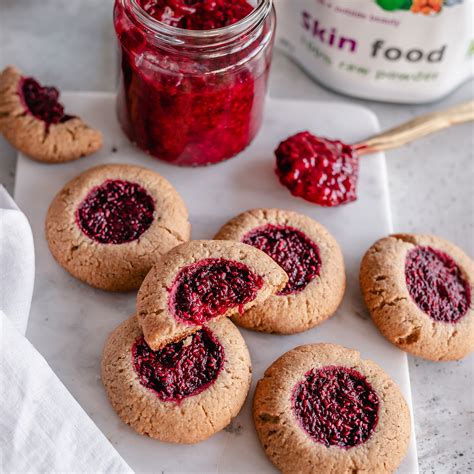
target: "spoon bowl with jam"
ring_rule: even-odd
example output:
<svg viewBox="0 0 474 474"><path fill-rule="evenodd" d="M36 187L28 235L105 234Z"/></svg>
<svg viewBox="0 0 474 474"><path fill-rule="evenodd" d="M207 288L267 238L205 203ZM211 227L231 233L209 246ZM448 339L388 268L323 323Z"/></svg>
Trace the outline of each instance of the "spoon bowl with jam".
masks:
<svg viewBox="0 0 474 474"><path fill-rule="evenodd" d="M446 110L422 116L397 127L356 144L347 144L341 141L316 136L308 131L298 133L281 142L276 151L276 173L281 183L288 188L293 195L322 206L333 207L352 202L357 199L357 188L359 168L359 158L363 155L387 150L399 147L417 139L455 125L474 120L474 100Z"/></svg>

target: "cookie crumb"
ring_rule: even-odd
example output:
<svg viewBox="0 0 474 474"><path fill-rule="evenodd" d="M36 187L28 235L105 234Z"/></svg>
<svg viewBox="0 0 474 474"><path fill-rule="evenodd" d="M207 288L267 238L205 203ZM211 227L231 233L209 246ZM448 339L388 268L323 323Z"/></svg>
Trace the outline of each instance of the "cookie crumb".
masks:
<svg viewBox="0 0 474 474"><path fill-rule="evenodd" d="M232 422L223 430L226 431L228 433L233 434L238 436L241 435L243 428L243 427L241 424L233 422Z"/></svg>

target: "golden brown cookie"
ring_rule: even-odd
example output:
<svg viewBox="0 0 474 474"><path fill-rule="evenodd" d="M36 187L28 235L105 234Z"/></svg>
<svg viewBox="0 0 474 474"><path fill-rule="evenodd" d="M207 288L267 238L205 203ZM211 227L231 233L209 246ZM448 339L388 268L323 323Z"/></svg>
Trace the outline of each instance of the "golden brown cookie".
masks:
<svg viewBox="0 0 474 474"><path fill-rule="evenodd" d="M159 174L145 168L128 165L104 165L89 169L68 183L57 195L50 206L46 220L46 236L51 252L60 265L76 278L97 288L112 291L126 291L138 289L146 274L162 255L177 245L187 241L190 236L190 227L187 210L180 196L170 183Z"/></svg>
<svg viewBox="0 0 474 474"><path fill-rule="evenodd" d="M221 240L232 240L245 243L260 249L270 256L285 270L289 277L289 282L282 291L242 314L234 315L234 322L243 327L270 333L291 334L301 332L320 324L334 314L342 300L344 294L346 281L343 257L340 247L334 238L321 224L306 216L289 211L276 209L255 209L243 213L228 222L218 233L215 238Z"/></svg>
<svg viewBox="0 0 474 474"><path fill-rule="evenodd" d="M53 87L43 87L34 78L24 76L17 68L9 66L0 73L0 131L14 147L29 157L38 161L49 163L58 163L71 161L95 152L102 147L102 134L85 124L80 118L66 114L62 105L59 101L59 91Z"/></svg>
<svg viewBox="0 0 474 474"><path fill-rule="evenodd" d="M371 361L361 359L359 352L331 344L316 344L297 347L283 355L267 369L262 380L258 382L254 399L253 413L258 436L268 457L284 474L329 473L389 473L394 471L406 455L410 434L410 416L408 407L398 387L378 365Z"/></svg>
<svg viewBox="0 0 474 474"><path fill-rule="evenodd" d="M472 301L472 295L474 284L474 261L453 244L436 236L417 234L399 234L384 238L375 243L367 252L362 260L360 272L360 283L365 302L377 327L386 338L401 349L414 355L435 361L456 360L461 359L474 350L474 311Z"/></svg>
<svg viewBox="0 0 474 474"><path fill-rule="evenodd" d="M245 244L223 241L192 241L174 248L157 263L146 277L139 291L137 301L137 313L138 321L143 330L145 339L153 350L157 350L167 344L185 337L199 329L212 319L233 316L261 303L284 287L287 281L287 275L274 261L261 251Z"/></svg>
<svg viewBox="0 0 474 474"><path fill-rule="evenodd" d="M178 443L196 443L206 439L226 427L239 412L248 394L251 378L251 365L249 353L244 340L235 326L227 319L213 322L181 342L169 345L157 352L153 352L143 339L143 334L137 323L136 317L132 317L121 325L111 334L104 349L102 363L102 379L112 406L122 420L139 433L164 441Z"/></svg>

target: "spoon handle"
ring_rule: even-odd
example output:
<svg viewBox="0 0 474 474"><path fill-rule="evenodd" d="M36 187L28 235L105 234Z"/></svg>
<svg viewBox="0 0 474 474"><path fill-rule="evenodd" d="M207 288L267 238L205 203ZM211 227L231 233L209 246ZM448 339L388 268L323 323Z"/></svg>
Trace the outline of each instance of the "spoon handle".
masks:
<svg viewBox="0 0 474 474"><path fill-rule="evenodd" d="M391 149L399 147L417 139L454 125L474 120L474 100L456 106L441 112L436 112L421 116L399 126L368 139L355 145L354 146L360 155L372 153Z"/></svg>

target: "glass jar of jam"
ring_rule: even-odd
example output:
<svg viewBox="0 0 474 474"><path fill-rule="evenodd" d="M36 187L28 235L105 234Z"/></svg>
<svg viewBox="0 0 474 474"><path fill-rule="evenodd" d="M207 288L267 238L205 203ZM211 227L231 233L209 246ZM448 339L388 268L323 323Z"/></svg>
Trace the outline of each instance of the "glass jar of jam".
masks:
<svg viewBox="0 0 474 474"><path fill-rule="evenodd" d="M160 159L179 165L197 166L216 163L235 156L250 144L261 126L276 22L272 0L260 0L254 5L247 0L115 0L114 22L121 53L121 71L117 105L119 121L128 137L146 152Z"/></svg>

